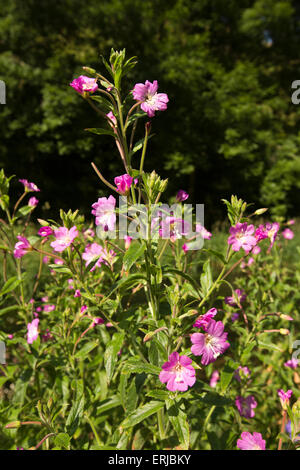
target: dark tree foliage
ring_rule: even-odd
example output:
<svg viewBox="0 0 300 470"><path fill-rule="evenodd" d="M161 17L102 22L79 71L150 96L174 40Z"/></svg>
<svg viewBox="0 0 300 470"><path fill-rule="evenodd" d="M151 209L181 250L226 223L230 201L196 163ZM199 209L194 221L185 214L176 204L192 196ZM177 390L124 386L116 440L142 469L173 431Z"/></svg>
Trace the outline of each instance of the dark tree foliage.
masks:
<svg viewBox="0 0 300 470"><path fill-rule="evenodd" d="M124 87L140 82L158 80L159 91L168 93L170 99L168 110L153 119L152 130L157 136L150 141L151 168L155 167L163 178L169 177L168 197L173 197L178 188L187 189L193 202L205 203L207 223L222 216L221 198L228 198L232 192L261 206L269 206L277 217L295 213L300 201L300 153L299 128L300 108L291 102L291 83L300 78L299 40L300 36L300 11L297 3L290 0L173 0L163 1L119 0L9 0L0 0L0 77L7 85L7 104L0 107L0 165L8 173L34 181L42 190L40 197L44 209L50 207L46 214L55 217L59 207L83 210L89 216L90 206L105 190L93 172L89 162L95 161L109 180L123 171L111 138L89 135L83 128L104 126L87 104L68 84L74 78L83 73L81 66L90 66L103 71L99 54L107 56L111 48L126 48L128 56L137 55L140 60ZM16 180L15 191L21 191ZM143 133L142 125L137 137Z"/></svg>

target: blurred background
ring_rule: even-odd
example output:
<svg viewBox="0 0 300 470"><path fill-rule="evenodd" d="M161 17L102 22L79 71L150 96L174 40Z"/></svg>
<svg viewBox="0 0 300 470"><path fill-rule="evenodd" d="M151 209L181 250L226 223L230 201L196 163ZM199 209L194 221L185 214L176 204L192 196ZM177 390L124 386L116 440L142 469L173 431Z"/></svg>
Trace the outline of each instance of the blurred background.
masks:
<svg viewBox="0 0 300 470"><path fill-rule="evenodd" d="M135 55L139 61L124 84L124 92L128 92L138 82L158 80L160 92L166 92L170 99L168 109L152 119L152 131L156 135L149 143L145 170L154 169L169 182L166 198L173 198L178 189L185 189L191 196L189 202L205 203L205 222L208 228L212 222L225 218L225 207L220 200L234 194L261 207L269 207L274 218L297 216L300 199L300 107L291 103L291 83L300 78L300 2L284 0L108 0L0 0L0 79L6 81L7 105L0 105L0 165L7 175L16 174L13 186L17 197L24 189L17 179L25 178L36 183L41 190L36 216L58 218L58 209L79 209L90 219L91 204L108 193L91 168L90 162L95 161L108 181L125 172L111 137L92 135L83 130L88 127L102 127L103 123L87 104L69 85L74 78L84 73L81 66L90 66L104 73L100 55L109 56L111 47L118 49L126 48L128 57ZM138 137L142 136L144 128L140 123Z"/></svg>

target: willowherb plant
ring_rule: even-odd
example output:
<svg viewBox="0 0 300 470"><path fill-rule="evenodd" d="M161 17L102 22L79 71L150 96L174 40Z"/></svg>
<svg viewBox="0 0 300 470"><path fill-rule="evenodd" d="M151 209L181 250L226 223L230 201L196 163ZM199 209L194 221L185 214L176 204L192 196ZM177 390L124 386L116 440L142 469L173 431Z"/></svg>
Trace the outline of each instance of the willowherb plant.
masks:
<svg viewBox="0 0 300 470"><path fill-rule="evenodd" d="M0 203L8 221L0 220L3 273L3 285L0 291L2 326L0 339L7 341L7 364L1 366L0 382L3 398L0 415L6 430L1 437L6 448L97 449L266 449L266 440L270 448L286 446L297 447L299 427L299 400L290 408L292 390L283 391L299 379L291 374L298 366L297 359L281 360L287 373L284 377L276 373L280 365L278 352L282 355L289 347L286 341L291 332L285 327L294 317L279 311L284 302L283 290L290 281L290 273L280 266L282 248L276 246L280 228L278 222L261 224L255 228L249 219L263 214L267 209L260 209L246 216L248 204L234 196L226 204L231 228L222 250L215 249L213 237L190 206L186 209L187 191L179 190L171 207L160 201L168 183L155 172L146 173L144 169L153 118L161 111L167 111L169 99L166 93L158 93L158 81L135 84L127 97L122 96L122 80L136 63L135 57L126 61L125 52L112 50L109 61L102 59L108 78L87 66L84 73L69 84L97 113L102 126L86 131L114 138L124 173L115 177L113 183L108 181L93 162L93 168L110 193L91 204L95 223L88 226L78 211L60 212L61 223L39 219L40 227L37 234L29 219L39 201L33 196L20 208L28 193L41 191L34 183L22 180L24 191L10 211L9 178L0 172ZM145 120L144 137L134 142L138 125ZM287 240L293 239L293 232L287 226L281 235ZM283 409L279 435L274 406L280 420L280 402ZM272 334L280 335L280 347L272 344ZM37 274L30 277L30 265ZM260 418L269 413L270 421ZM263 240L271 240L267 248Z"/></svg>

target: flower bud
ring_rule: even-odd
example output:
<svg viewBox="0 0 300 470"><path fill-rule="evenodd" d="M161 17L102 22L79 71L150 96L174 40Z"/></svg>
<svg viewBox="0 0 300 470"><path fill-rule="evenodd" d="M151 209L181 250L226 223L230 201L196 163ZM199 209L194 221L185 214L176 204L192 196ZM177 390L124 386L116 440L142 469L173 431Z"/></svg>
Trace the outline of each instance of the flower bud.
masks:
<svg viewBox="0 0 300 470"><path fill-rule="evenodd" d="M97 73L95 69L88 67L85 66L81 68L83 69L83 70L90 74L95 74Z"/></svg>
<svg viewBox="0 0 300 470"><path fill-rule="evenodd" d="M254 213L254 215L261 215L265 213L268 209L269 208L259 208L261 209L257 209Z"/></svg>
<svg viewBox="0 0 300 470"><path fill-rule="evenodd" d="M293 321L293 318L291 316L284 314L280 314L280 318L284 320L291 321Z"/></svg>
<svg viewBox="0 0 300 470"><path fill-rule="evenodd" d="M280 331L279 329L280 334L285 335L289 335L289 333L290 333L288 329L281 328Z"/></svg>
<svg viewBox="0 0 300 470"><path fill-rule="evenodd" d="M19 428L21 426L21 422L19 421L14 421L10 423L5 426L6 429L12 429Z"/></svg>

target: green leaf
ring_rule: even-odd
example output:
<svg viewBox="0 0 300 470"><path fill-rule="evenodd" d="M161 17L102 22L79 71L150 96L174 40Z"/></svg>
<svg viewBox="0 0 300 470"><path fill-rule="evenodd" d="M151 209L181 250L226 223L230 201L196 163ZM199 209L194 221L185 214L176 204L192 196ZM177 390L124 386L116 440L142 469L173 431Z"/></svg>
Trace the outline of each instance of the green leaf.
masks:
<svg viewBox="0 0 300 470"><path fill-rule="evenodd" d="M148 395L149 397L164 401L168 400L170 397L170 393L163 390L152 390L147 393L147 397Z"/></svg>
<svg viewBox="0 0 300 470"><path fill-rule="evenodd" d="M214 392L205 392L202 396L197 396L196 401L198 401L211 405L220 406L233 405L233 403L231 399L222 396Z"/></svg>
<svg viewBox="0 0 300 470"><path fill-rule="evenodd" d="M60 433L55 437L54 442L54 444L56 447L68 449L70 448L70 436L66 433Z"/></svg>
<svg viewBox="0 0 300 470"><path fill-rule="evenodd" d="M115 333L112 339L109 343L106 349L104 356L104 362L107 375L108 382L110 382L111 378L112 378L115 367L115 366L117 359L117 355L121 348L124 340L125 332L120 332L122 333Z"/></svg>
<svg viewBox="0 0 300 470"><path fill-rule="evenodd" d="M185 450L189 450L190 435L188 421L186 413L180 408L178 403L176 403L172 400L167 400L167 407L168 417L178 437L181 447Z"/></svg>
<svg viewBox="0 0 300 470"><path fill-rule="evenodd" d="M84 130L98 135L109 135L115 138L116 137L113 131L107 129L97 128L87 128Z"/></svg>
<svg viewBox="0 0 300 470"><path fill-rule="evenodd" d="M198 283L189 275L186 273L174 268L168 266L164 266L163 265L162 270L163 275L178 275L182 277L188 281L194 288L197 292L200 297L202 297L202 295L200 291Z"/></svg>
<svg viewBox="0 0 300 470"><path fill-rule="evenodd" d="M67 274L71 275L73 274L71 270L68 268L67 267L55 264L49 264L48 267L58 272L63 274Z"/></svg>
<svg viewBox="0 0 300 470"><path fill-rule="evenodd" d="M219 259L223 264L226 264L226 262L225 258L223 254L217 251L210 249L208 249L202 248L202 251L205 252L206 252L213 255Z"/></svg>
<svg viewBox="0 0 300 470"><path fill-rule="evenodd" d="M14 276L7 280L3 286L0 291L0 296L2 296L15 289L22 281L15 276Z"/></svg>
<svg viewBox="0 0 300 470"><path fill-rule="evenodd" d="M238 366L238 364L237 364L232 361L228 361L228 365L227 363L223 368L221 372L220 378L220 382L221 392L224 393L227 389L232 379L234 373Z"/></svg>
<svg viewBox="0 0 300 470"><path fill-rule="evenodd" d="M122 279L115 284L110 292L110 296L116 291L122 288L122 289L126 290L131 287L132 287L136 284L141 283L146 283L147 281L147 277L139 273L133 273L135 274L131 274L127 277Z"/></svg>
<svg viewBox="0 0 300 470"><path fill-rule="evenodd" d="M97 339L96 341L92 341L85 344L75 355L76 358L80 358L81 359L83 358L90 352L95 348L98 346L99 342Z"/></svg>
<svg viewBox="0 0 300 470"><path fill-rule="evenodd" d="M201 275L200 279L201 285L203 292L204 296L207 295L208 292L211 287L213 282L212 277L211 269L210 264L210 260L208 260L204 263L203 268L203 272Z"/></svg>
<svg viewBox="0 0 300 470"><path fill-rule="evenodd" d="M22 207L18 210L18 211L16 215L16 217L25 216L31 212L32 212L33 208L34 207L26 205Z"/></svg>
<svg viewBox="0 0 300 470"><path fill-rule="evenodd" d="M72 406L67 419L66 424L66 429L69 435L73 435L77 429L80 423L81 418L83 414L85 401L83 393L83 384L81 379L76 382L76 389L75 400Z"/></svg>
<svg viewBox="0 0 300 470"><path fill-rule="evenodd" d="M114 397L104 400L101 405L96 408L97 416L104 413L109 410L119 406L121 405L121 401L120 398L115 396L116 397Z"/></svg>
<svg viewBox="0 0 300 470"><path fill-rule="evenodd" d="M158 401L152 401L140 407L129 415L121 424L121 428L126 428L134 426L150 416L158 411L162 408L164 407L164 402Z"/></svg>
<svg viewBox="0 0 300 470"><path fill-rule="evenodd" d="M123 369L122 367L123 372L138 373L143 373L157 375L161 372L161 368L156 366L152 364L143 362L140 358L134 357L132 358L131 358L123 364Z"/></svg>
<svg viewBox="0 0 300 470"><path fill-rule="evenodd" d="M145 139L145 137L143 138L136 142L136 143L132 149L130 153L130 157L131 156L143 147ZM148 136L148 140L154 136L154 134L152 134Z"/></svg>
<svg viewBox="0 0 300 470"><path fill-rule="evenodd" d="M13 311L18 310L19 306L17 305L12 305L14 306L5 307L7 308L0 309L0 316L6 313Z"/></svg>
<svg viewBox="0 0 300 470"><path fill-rule="evenodd" d="M129 248L126 252L123 259L124 269L128 272L132 266L143 254L146 248L146 244L139 244L139 242L132 242Z"/></svg>

